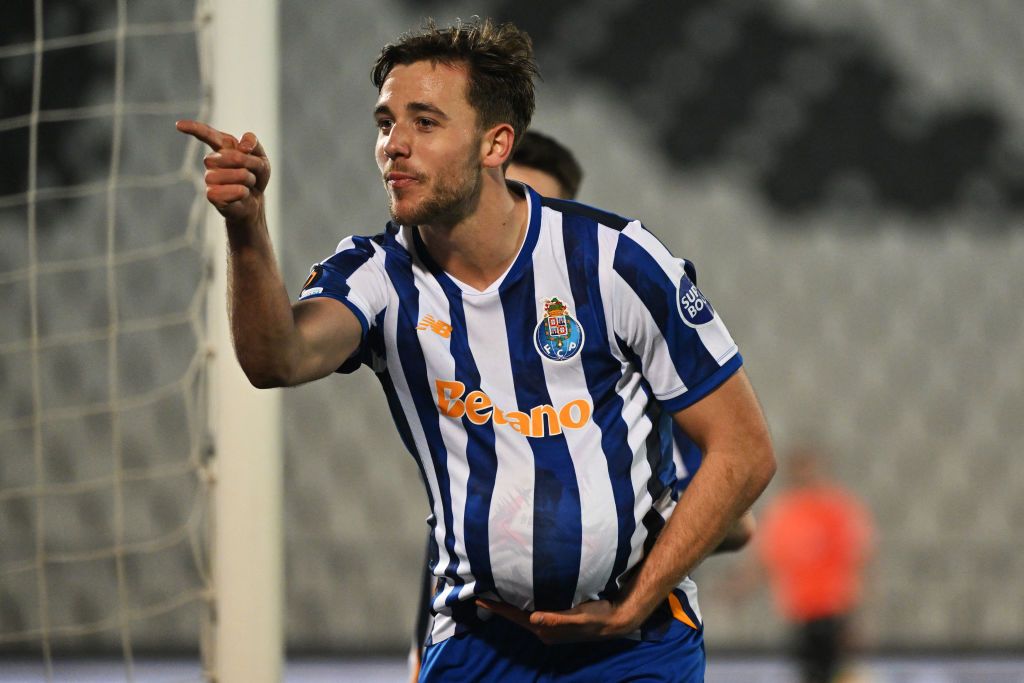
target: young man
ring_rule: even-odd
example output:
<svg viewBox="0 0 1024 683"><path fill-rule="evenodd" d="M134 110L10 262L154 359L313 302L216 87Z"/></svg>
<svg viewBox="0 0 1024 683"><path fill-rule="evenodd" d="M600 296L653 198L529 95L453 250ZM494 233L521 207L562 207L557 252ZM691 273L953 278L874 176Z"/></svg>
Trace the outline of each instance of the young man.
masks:
<svg viewBox="0 0 1024 683"><path fill-rule="evenodd" d="M229 240L231 316L236 352L247 377L258 387L294 385L367 364L382 381L398 430L420 467L432 509L431 568L444 585L433 601L437 612L420 680L628 680L702 681L705 660L695 586L686 576L764 489L776 467L766 426L735 345L717 314L693 283L693 266L673 256L637 222L570 202L547 199L504 179L504 168L533 116L535 68L529 38L513 26L484 21L408 35L383 49L372 72L378 90L376 158L389 196L392 221L380 236L345 238L333 257L314 267L297 304L291 306L275 263L262 209L270 164L253 133L238 139L197 122L180 122L179 129L209 144L207 197L225 217ZM665 447L673 420L702 450L702 466L677 504L672 494L676 471Z"/></svg>

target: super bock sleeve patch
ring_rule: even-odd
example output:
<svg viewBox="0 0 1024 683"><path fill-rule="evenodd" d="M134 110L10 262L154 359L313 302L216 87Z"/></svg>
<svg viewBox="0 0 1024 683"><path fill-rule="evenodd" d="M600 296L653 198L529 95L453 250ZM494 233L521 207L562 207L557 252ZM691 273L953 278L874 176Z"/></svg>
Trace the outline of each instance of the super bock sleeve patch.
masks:
<svg viewBox="0 0 1024 683"><path fill-rule="evenodd" d="M680 279L677 288L676 296L679 313L684 323L695 328L711 323L715 317L715 312L710 303L696 285L687 275L683 274Z"/></svg>

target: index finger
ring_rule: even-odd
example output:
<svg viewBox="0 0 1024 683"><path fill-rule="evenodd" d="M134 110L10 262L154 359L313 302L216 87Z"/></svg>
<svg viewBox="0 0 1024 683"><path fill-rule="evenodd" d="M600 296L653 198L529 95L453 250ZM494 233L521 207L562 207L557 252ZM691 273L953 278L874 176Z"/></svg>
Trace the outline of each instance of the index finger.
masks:
<svg viewBox="0 0 1024 683"><path fill-rule="evenodd" d="M556 627L576 624L581 626L591 620L587 615L573 611L549 612L535 611L529 615L529 623L536 626Z"/></svg>
<svg viewBox="0 0 1024 683"><path fill-rule="evenodd" d="M191 120L181 120L176 122L176 130L192 136L206 144L215 151L220 151L223 149L232 149L236 148L238 141L231 135L220 131L204 123Z"/></svg>

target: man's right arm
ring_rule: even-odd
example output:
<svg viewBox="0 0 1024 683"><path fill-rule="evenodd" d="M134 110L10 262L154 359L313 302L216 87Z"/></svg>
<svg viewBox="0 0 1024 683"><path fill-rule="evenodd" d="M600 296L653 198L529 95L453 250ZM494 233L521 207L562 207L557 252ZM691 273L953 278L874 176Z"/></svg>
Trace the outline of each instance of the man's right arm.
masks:
<svg viewBox="0 0 1024 683"><path fill-rule="evenodd" d="M205 157L207 198L225 218L228 241L228 307L233 342L239 363L251 383L260 388L296 385L326 376L335 370L358 348L362 333L361 323L345 305L335 300L323 298L291 304L277 264L266 223L264 208L264 192L270 177L269 160L254 134L248 132L239 139L195 121L179 121L176 128L207 144L214 151Z"/></svg>
<svg viewBox="0 0 1024 683"><path fill-rule="evenodd" d="M266 225L261 215L257 226L237 225L228 219L228 304L233 343L238 360L249 381L258 388L292 386L324 377L336 370L358 347L362 333L361 325L350 309L336 299L320 298L291 303L278 268Z"/></svg>

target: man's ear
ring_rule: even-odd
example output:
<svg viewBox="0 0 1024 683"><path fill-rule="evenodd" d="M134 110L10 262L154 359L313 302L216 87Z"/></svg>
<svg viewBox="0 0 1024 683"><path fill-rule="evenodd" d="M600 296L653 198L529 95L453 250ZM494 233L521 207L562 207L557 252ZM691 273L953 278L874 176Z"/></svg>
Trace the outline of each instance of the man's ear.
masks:
<svg viewBox="0 0 1024 683"><path fill-rule="evenodd" d="M482 164L485 168L501 168L511 155L515 139L515 132L511 124L504 123L495 125L485 133L481 144Z"/></svg>

